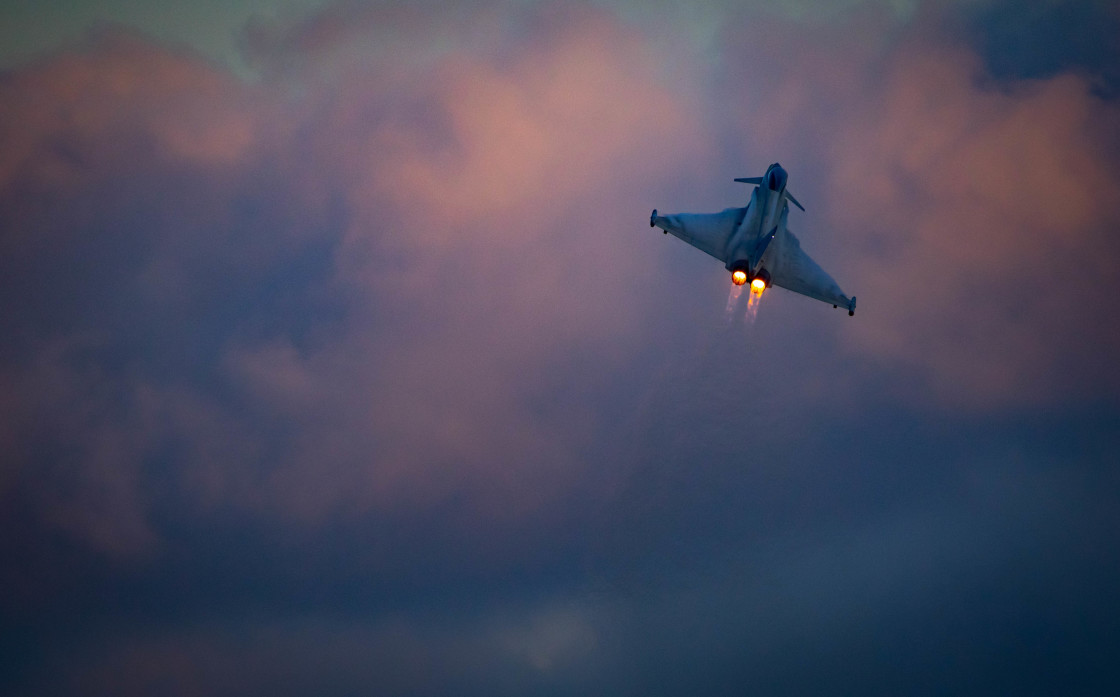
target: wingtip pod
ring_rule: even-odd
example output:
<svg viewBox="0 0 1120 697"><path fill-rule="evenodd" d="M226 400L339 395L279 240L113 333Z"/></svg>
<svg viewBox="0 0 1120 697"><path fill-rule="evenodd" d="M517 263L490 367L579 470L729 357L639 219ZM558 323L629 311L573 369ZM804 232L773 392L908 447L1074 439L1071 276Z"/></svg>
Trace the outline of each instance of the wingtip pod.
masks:
<svg viewBox="0 0 1120 697"><path fill-rule="evenodd" d="M853 296L850 301L848 306L849 312L849 316L854 316L854 312L856 307L856 298L857 297Z"/></svg>
<svg viewBox="0 0 1120 697"><path fill-rule="evenodd" d="M655 227L655 222L657 215L657 209L653 209L650 218L650 223L649 223L651 228Z"/></svg>

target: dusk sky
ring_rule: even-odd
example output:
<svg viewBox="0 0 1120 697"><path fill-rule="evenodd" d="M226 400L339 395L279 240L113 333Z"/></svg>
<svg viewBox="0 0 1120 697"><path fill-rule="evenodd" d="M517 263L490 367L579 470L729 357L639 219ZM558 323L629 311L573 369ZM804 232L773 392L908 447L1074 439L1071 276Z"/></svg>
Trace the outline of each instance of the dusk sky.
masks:
<svg viewBox="0 0 1120 697"><path fill-rule="evenodd" d="M0 5L0 694L29 695L1072 695L1120 695L1120 5L1110 0L820 0L720 2L521 0L474 2L20 0ZM727 310L730 277L719 262L648 225L650 210L708 212L746 204L751 190L733 178L758 176L779 161L805 210L789 214L804 249L860 302L855 315L777 288L765 292L754 319Z"/></svg>

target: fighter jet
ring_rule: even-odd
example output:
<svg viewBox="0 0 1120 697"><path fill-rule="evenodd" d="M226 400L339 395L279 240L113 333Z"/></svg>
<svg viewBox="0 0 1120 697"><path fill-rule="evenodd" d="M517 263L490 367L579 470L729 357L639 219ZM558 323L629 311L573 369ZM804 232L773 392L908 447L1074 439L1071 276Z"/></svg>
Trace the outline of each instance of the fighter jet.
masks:
<svg viewBox="0 0 1120 697"><path fill-rule="evenodd" d="M717 214L681 214L662 216L654 208L650 220L650 227L659 227L723 262L735 285L750 283L753 291L760 294L771 285L781 287L833 305L846 307L850 316L855 314L856 297L848 298L829 274L822 269L801 249L799 241L787 227L790 202L804 211L804 207L787 190L788 173L778 162L769 166L762 177L739 178L734 181L755 185L750 201L745 208L729 208Z"/></svg>

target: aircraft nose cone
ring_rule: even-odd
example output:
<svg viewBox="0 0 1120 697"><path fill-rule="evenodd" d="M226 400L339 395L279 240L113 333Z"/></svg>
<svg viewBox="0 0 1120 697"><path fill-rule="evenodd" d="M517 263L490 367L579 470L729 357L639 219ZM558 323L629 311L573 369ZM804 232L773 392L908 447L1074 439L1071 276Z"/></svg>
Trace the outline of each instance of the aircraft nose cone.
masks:
<svg viewBox="0 0 1120 697"><path fill-rule="evenodd" d="M781 191L785 187L788 177L787 171L776 162L768 171L766 175L766 183L768 188L773 191Z"/></svg>

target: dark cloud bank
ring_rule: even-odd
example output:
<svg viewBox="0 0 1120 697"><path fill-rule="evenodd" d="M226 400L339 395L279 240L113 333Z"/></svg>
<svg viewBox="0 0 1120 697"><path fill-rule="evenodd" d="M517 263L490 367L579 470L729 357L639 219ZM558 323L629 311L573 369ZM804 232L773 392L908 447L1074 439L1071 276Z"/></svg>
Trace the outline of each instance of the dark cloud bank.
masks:
<svg viewBox="0 0 1120 697"><path fill-rule="evenodd" d="M488 4L471 13L341 3L300 24L253 23L244 33L247 54L265 77L250 85L205 62L118 28L0 76L0 585L0 686L6 694L1107 694L1116 691L1120 625L1120 481L1116 472L1120 163L1119 114L1086 50L1041 69L991 69L998 6L974 19L977 49L953 38L961 16L924 5L905 18L862 5L823 24L731 9L704 46L602 9L553 2L530 8ZM809 213L794 216L803 243L861 304L856 318L793 295L768 293L753 327L723 317L727 278L706 257L644 227L648 209L720 209L745 195L732 181L781 159Z"/></svg>

